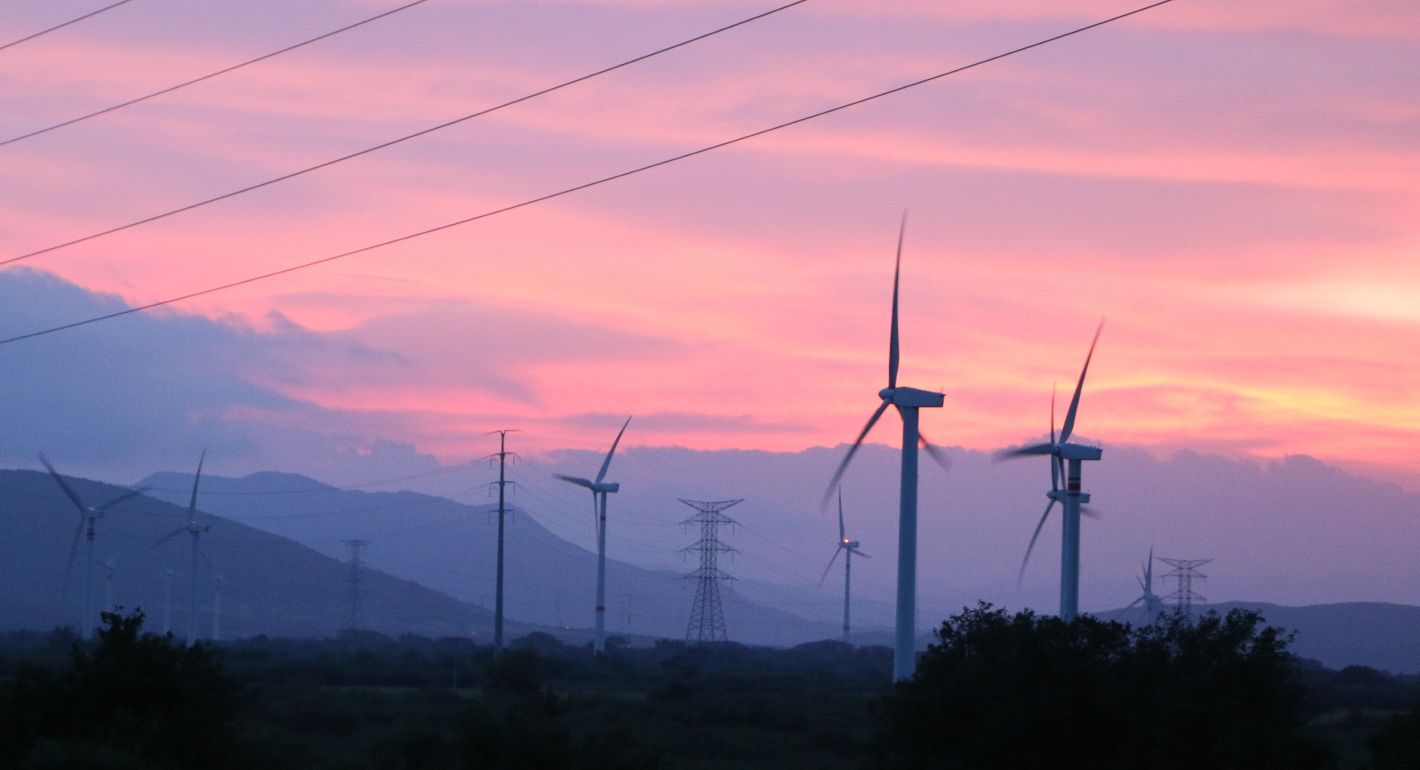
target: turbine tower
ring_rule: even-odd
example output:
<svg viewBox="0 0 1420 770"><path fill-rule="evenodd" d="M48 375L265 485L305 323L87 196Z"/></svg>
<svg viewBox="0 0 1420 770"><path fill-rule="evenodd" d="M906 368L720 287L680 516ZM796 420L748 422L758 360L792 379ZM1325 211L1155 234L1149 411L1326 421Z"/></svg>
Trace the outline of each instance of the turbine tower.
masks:
<svg viewBox="0 0 1420 770"><path fill-rule="evenodd" d="M896 385L899 363L899 330L898 317L900 266L906 219L905 213L900 228L894 275L887 387L878 392L882 402L871 416L834 473L825 491L820 507L826 507L854 455L870 431L890 405L896 408L903 422L896 620L893 671L894 681L910 678L915 670L916 557L918 466L917 448L920 443L934 460L945 468L948 464L945 456L922 435L919 428L919 408L943 407L944 394Z"/></svg>
<svg viewBox="0 0 1420 770"><path fill-rule="evenodd" d="M1047 495L1049 501L1033 533L1018 574L1018 583L1022 576L1036 541L1051 511L1057 502L1062 503L1062 544L1060 598L1060 617L1068 622L1077 617L1079 602L1080 540L1080 516L1090 511L1082 506L1090 501L1090 495L1081 491L1081 469L1083 461L1099 461L1102 455L1102 448L1069 442L1073 432L1083 387L1092 355L1103 325L1102 320L1096 331L1079 378L1062 428L1057 439L1054 421L1054 398L1052 394L1050 442L1004 450L996 454L997 460L1033 455L1045 455L1050 458L1051 488ZM1062 475L1066 478L1066 489L1059 488Z"/></svg>
<svg viewBox="0 0 1420 770"><path fill-rule="evenodd" d="M1152 585L1153 548L1150 548L1148 560L1142 565L1142 576L1136 579L1143 591L1142 595L1128 605L1126 610L1140 604L1146 620L1154 621L1161 612L1164 605L1162 599L1154 593Z"/></svg>
<svg viewBox="0 0 1420 770"><path fill-rule="evenodd" d="M595 626L594 652L598 654L604 652L605 632L605 562L606 548L607 494L619 492L619 483L603 481L621 438L631 419L630 415L616 437L600 468L595 480L558 474L557 478L589 489L592 494L594 519L597 528L598 550L596 581Z"/></svg>
<svg viewBox="0 0 1420 770"><path fill-rule="evenodd" d="M70 501L74 504L81 517L75 530L66 568L65 586L66 596L81 533L85 535L86 547L83 620L81 626L81 638L89 639L93 630L92 589L94 558L93 552L96 524L110 509L118 504L147 491L147 486L128 491L99 506L87 506L44 456L40 454L39 459Z"/></svg>
<svg viewBox="0 0 1420 770"><path fill-rule="evenodd" d="M820 587L839 553L845 552L844 602L843 611L843 643L849 643L850 634L851 561L854 553L866 559L871 557L859 550L860 542L856 540L851 540L846 537L841 492L841 487L838 494L839 536L837 547L819 582Z"/></svg>
<svg viewBox="0 0 1420 770"><path fill-rule="evenodd" d="M167 533L157 540L151 548L155 548L185 533L189 535L191 540L189 605L188 609L186 635L186 644L190 646L196 641L197 604L198 588L198 564L199 558L203 560L210 571L215 571L199 545L200 536L209 531L211 525L199 524L196 515L196 503L202 469L205 462L205 450L202 451L195 476L185 524Z"/></svg>

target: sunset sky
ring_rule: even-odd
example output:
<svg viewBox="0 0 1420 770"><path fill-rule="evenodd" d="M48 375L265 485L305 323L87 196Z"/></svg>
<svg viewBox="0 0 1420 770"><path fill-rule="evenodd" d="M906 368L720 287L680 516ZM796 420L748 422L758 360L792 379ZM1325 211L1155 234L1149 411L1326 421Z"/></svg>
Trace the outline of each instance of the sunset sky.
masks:
<svg viewBox="0 0 1420 770"><path fill-rule="evenodd" d="M323 266L100 325L0 346L0 377L50 376L56 355L72 356L74 384L31 384L11 410L74 433L78 400L108 388L103 408L132 414L167 408L173 426L241 424L332 437L318 446L363 454L388 441L452 464L491 451L487 430L517 426L523 450L603 449L625 414L636 414L627 445L792 450L851 441L885 385L892 259L900 214L910 210L903 264L903 383L945 392L946 408L923 416L923 430L938 443L988 450L1044 433L1054 381L1067 397L1097 322L1106 318L1078 430L1106 444L1272 458L1303 453L1419 489L1420 449L1420 5L1410 2L1178 0L1133 18L799 126L600 187ZM5 267L0 281L70 299L0 306L0 338L82 318L98 307L146 303L400 236L674 156L984 58L1136 7L1118 2L810 2L580 85L283 184ZM431 0L375 23L158 99L0 148L0 260L267 179L538 90L772 8L777 2L490 2ZM139 0L0 53L0 140L248 59L399 5L399 0ZM0 44L97 8L100 0L17 0L0 9ZM250 432L226 449L230 469L316 467L287 434ZM30 465L43 436L0 428L0 463ZM150 394L154 375L207 390L200 400ZM99 462L96 448L78 469L128 474L137 468ZM208 436L153 460L183 465ZM872 440L895 443L896 421L886 421Z"/></svg>

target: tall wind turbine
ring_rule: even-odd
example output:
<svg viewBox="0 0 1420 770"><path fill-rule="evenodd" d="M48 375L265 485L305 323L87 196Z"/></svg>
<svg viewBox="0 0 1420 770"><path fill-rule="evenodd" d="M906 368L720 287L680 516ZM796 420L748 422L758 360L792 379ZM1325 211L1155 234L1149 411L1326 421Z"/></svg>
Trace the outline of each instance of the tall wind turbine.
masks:
<svg viewBox="0 0 1420 770"><path fill-rule="evenodd" d="M1151 547L1148 559L1142 566L1142 577L1136 578L1144 593L1128 605L1126 609L1142 604L1142 610L1148 621L1154 621L1163 609L1163 600L1152 590L1152 576L1153 550Z"/></svg>
<svg viewBox="0 0 1420 770"><path fill-rule="evenodd" d="M196 502L201 473L205 460L205 449L201 454L195 476L185 525L179 527L162 536L152 547L156 548L164 543L185 533L191 536L190 582L189 603L186 634L186 642L190 647L196 640L197 598L198 590L198 558L206 559L206 555L200 551L199 540L201 535L210 530L210 525L199 524L196 515ZM210 561L208 565L210 571Z"/></svg>
<svg viewBox="0 0 1420 770"><path fill-rule="evenodd" d="M1034 531L1020 569L1022 575L1044 523L1057 502L1062 503L1062 548L1060 594L1060 617L1068 622L1078 615L1080 540L1080 516L1085 510L1082 506L1090 501L1090 495L1081 491L1081 469L1083 461L1099 461L1102 455L1102 448L1070 442L1089 364L1103 325L1101 321L1092 341L1060 433L1057 439L1054 422L1054 399L1052 395L1050 442L1000 451L996 456L998 460L1033 455L1046 455L1051 459L1051 489L1047 494L1049 501ZM1059 488L1062 475L1066 480L1066 489Z"/></svg>
<svg viewBox="0 0 1420 770"><path fill-rule="evenodd" d="M882 402L871 416L834 473L825 491L821 505L825 508L854 455L870 431L890 405L896 408L903 422L896 619L893 672L894 681L910 678L915 670L916 559L918 448L919 442L942 467L949 465L945 456L922 435L919 429L919 408L943 407L944 394L897 385L899 362L899 333L898 312L901 256L906 219L905 213L900 228L894 275L887 386L878 392Z"/></svg>
<svg viewBox="0 0 1420 770"><path fill-rule="evenodd" d="M147 486L128 491L99 506L87 506L44 456L40 455L40 460L71 502L75 505L80 515L74 534L66 568L65 587L66 592L76 555L81 533L85 534L86 548L84 592L84 610L81 628L82 638L90 638L93 626L92 601L92 584L94 561L93 552L96 524L110 509L118 504L147 491Z"/></svg>
<svg viewBox="0 0 1420 770"><path fill-rule="evenodd" d="M843 619L843 642L848 643L850 639L850 607L851 585L851 561L854 554L866 558L871 558L859 549L860 541L846 538L841 491L841 487L838 494L839 537L836 549L819 582L821 586L840 551L845 553L845 571Z"/></svg>
<svg viewBox="0 0 1420 770"><path fill-rule="evenodd" d="M594 512L596 519L598 539L598 554L596 584L595 631L594 651L599 654L604 651L605 629L605 570L607 503L607 494L619 492L619 483L604 481L614 454L621 438L631 419L630 415L618 433L600 468L595 480L558 474L557 478L591 490L593 496Z"/></svg>

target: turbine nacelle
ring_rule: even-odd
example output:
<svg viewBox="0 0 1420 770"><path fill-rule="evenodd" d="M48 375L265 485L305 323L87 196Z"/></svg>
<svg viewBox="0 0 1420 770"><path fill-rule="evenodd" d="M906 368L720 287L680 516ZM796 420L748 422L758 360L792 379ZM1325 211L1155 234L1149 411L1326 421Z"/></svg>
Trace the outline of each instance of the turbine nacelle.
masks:
<svg viewBox="0 0 1420 770"><path fill-rule="evenodd" d="M910 387L890 387L882 389L879 393L881 399L898 407L942 407L944 403L944 394Z"/></svg>

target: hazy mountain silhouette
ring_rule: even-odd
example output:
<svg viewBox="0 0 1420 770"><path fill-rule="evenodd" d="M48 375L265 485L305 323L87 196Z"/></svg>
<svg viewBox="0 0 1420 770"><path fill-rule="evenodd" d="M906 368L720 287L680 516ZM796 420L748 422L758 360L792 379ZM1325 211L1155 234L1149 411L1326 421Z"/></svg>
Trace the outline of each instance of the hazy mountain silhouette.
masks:
<svg viewBox="0 0 1420 770"><path fill-rule="evenodd" d="M237 479L203 475L199 508L304 544L335 559L345 559L342 539L357 537L371 541L363 556L369 566L397 574L485 608L492 608L496 557L496 504L467 505L445 498L413 492L373 492L337 489L300 475L264 472ZM506 523L505 604L508 617L526 623L582 629L591 626L594 597L595 554L548 531L535 517L515 506ZM607 567L608 632L678 638L685 634L695 584L680 578L693 564L678 572L649 570L609 558ZM744 599L731 585L721 587L730 639L747 643L788 644L837 636L836 625L829 621L814 621ZM150 494L185 506L191 485L191 474L156 473L142 482L153 486ZM380 623L373 608L365 612L371 625ZM592 528L589 502L584 526ZM620 525L613 509L611 528Z"/></svg>

